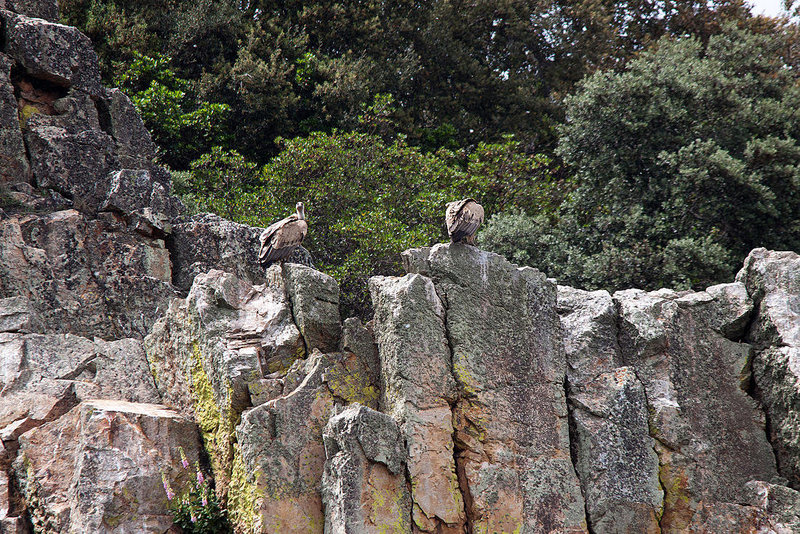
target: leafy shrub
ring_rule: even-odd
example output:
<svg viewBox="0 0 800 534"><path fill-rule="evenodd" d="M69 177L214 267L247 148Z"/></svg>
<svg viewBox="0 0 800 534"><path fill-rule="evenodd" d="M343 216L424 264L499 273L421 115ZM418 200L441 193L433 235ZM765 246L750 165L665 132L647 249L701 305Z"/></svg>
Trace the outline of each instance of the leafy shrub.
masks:
<svg viewBox="0 0 800 534"><path fill-rule="evenodd" d="M158 54L152 57L134 53L134 59L115 81L128 95L138 110L159 149L161 160L172 168L185 169L191 161L216 145L228 144L227 120L230 110L228 105L199 100L192 92L192 83L177 76L170 66L170 58Z"/></svg>
<svg viewBox="0 0 800 534"><path fill-rule="evenodd" d="M177 496L172 489L164 473L162 477L164 489L169 501L174 523L180 527L185 534L217 534L232 533L233 529L228 520L226 510L220 506L210 480L203 474L197 462L191 484ZM181 447L180 452L182 468L188 473L190 465Z"/></svg>
<svg viewBox="0 0 800 534"><path fill-rule="evenodd" d="M488 214L502 207L523 206L531 212L551 212L556 186L549 174L549 160L539 155L526 154L512 137L499 144L480 144L471 153L440 150L430 154L408 145L402 136L391 142L385 142L379 135L335 132L331 134L315 133L307 137L281 141L282 151L256 174L254 166L237 153L216 148L193 163L190 175L176 173L176 188L190 204L217 212L233 220L257 226L265 226L292 213L297 200L305 202L310 234L303 245L311 251L318 268L334 276L341 284L343 313L367 316L370 308L366 280L370 275L401 275L400 252L408 248L426 246L447 239L443 223L445 204L452 200L469 196L482 200ZM368 113L380 114L377 124L384 124L386 106L391 104L391 99L381 99Z"/></svg>
<svg viewBox="0 0 800 534"><path fill-rule="evenodd" d="M494 220L484 242L489 246L519 257L527 255L537 267L567 283L585 287L621 288L700 287L731 279L746 254L754 247L800 249L800 129L798 75L784 60L785 43L781 35L758 35L729 26L722 35L712 36L706 45L695 39L660 40L657 47L629 63L624 73L602 72L586 79L576 94L566 100L567 120L560 132L559 152L576 175L576 187L551 221L537 221L538 227L524 234L532 222L517 214Z"/></svg>

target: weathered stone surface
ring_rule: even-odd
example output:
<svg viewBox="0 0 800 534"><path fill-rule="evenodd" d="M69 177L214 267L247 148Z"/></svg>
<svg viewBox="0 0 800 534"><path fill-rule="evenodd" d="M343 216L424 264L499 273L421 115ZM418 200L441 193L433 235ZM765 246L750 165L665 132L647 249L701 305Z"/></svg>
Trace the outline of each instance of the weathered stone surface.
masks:
<svg viewBox="0 0 800 534"><path fill-rule="evenodd" d="M358 318L352 317L345 320L342 326L342 332L341 347L342 351L354 354L368 374L368 383L377 390L375 391L380 391L381 377L380 370L381 366L371 322L364 326ZM370 408L377 409L379 405L369 405Z"/></svg>
<svg viewBox="0 0 800 534"><path fill-rule="evenodd" d="M0 519L0 531L3 534L29 534L30 530L28 529L27 524L22 517L9 517Z"/></svg>
<svg viewBox="0 0 800 534"><path fill-rule="evenodd" d="M3 0L0 4L0 9L4 9L30 17L39 18L54 22L58 20L58 7L57 0Z"/></svg>
<svg viewBox="0 0 800 534"><path fill-rule="evenodd" d="M773 532L777 534L794 534L800 531L800 493L783 485L778 485L760 481L751 481L746 484L746 488L750 492L752 504L761 510L765 517L760 532Z"/></svg>
<svg viewBox="0 0 800 534"><path fill-rule="evenodd" d="M310 267L285 262L282 267L286 288L291 304L295 322L303 336L308 352L316 348L323 352L332 352L338 350L342 327L339 312L339 288L337 283L333 278Z"/></svg>
<svg viewBox="0 0 800 534"><path fill-rule="evenodd" d="M76 208L89 213L96 211L108 192L107 174L118 165L113 152L114 140L101 130L96 106L88 95L73 91L70 95L54 102L55 114L35 113L28 118L23 131L31 159L31 167L36 183L40 187L54 189L72 200Z"/></svg>
<svg viewBox="0 0 800 534"><path fill-rule="evenodd" d="M780 252L768 251L762 248L753 250L744 262L744 266L737 276L737 280L745 284L750 295L757 304L757 310L747 338L758 349L752 365L757 395L763 404L769 419L769 437L776 454L780 473L795 488L800 488L800 422L797 415L800 409L800 256L792 252Z"/></svg>
<svg viewBox="0 0 800 534"><path fill-rule="evenodd" d="M25 182L30 180L30 168L27 158L21 130L17 104L10 78L10 73L12 62L5 54L0 54L0 184L5 183Z"/></svg>
<svg viewBox="0 0 800 534"><path fill-rule="evenodd" d="M630 368L622 367L600 375L570 393L575 431L573 444L577 454L576 469L581 478L586 502L588 517L593 533L619 533L626 532L659 533L659 520L662 510L663 493L659 480L659 461L653 447L654 443L648 432L647 406L644 388Z"/></svg>
<svg viewBox="0 0 800 534"><path fill-rule="evenodd" d="M4 207L10 211L8 215L24 213L47 213L69 209L72 207L72 202L53 190L46 190L38 191L30 184L26 182L17 182L8 186L4 193L8 201Z"/></svg>
<svg viewBox="0 0 800 534"><path fill-rule="evenodd" d="M245 412L236 431L245 477L244 481L233 480L231 489L249 485L255 486L258 497L249 506L256 513L252 532L322 533L324 522L321 495L321 481L325 459L322 431L334 411L334 397L322 379L331 364L321 353L317 352L305 365L307 373L300 385L289 394L270 401ZM230 494L229 507L238 523L244 522L246 504L240 491Z"/></svg>
<svg viewBox="0 0 800 534"><path fill-rule="evenodd" d="M354 404L330 419L323 432L326 461L322 484L322 494L325 511L325 531L332 534L405 533L411 531L410 516L411 503L405 479L405 453L399 428L391 417L362 406Z"/></svg>
<svg viewBox="0 0 800 534"><path fill-rule="evenodd" d="M733 340L740 340L744 334L753 310L753 304L744 285L739 282L712 286L701 292L686 292L682 294L663 292L663 297L675 300L678 305L687 309L691 309L693 317L701 321L727 338Z"/></svg>
<svg viewBox="0 0 800 534"><path fill-rule="evenodd" d="M100 73L97 56L92 47L91 40L75 28L5 11L0 11L5 33L5 53L21 64L30 75L67 87L74 87L94 96L101 96Z"/></svg>
<svg viewBox="0 0 800 534"><path fill-rule="evenodd" d="M566 400L564 391L565 361L559 317L556 311L556 286L535 269L516 267L498 255L485 252L471 246L447 244L404 253L407 267L432 278L444 306L447 335L452 353L452 366L460 395L454 411L459 477L465 496L467 515L473 530L480 531L491 529L506 532L587 532L584 502L570 456Z"/></svg>
<svg viewBox="0 0 800 534"><path fill-rule="evenodd" d="M81 400L92 399L117 399L135 402L156 403L161 400L149 371L141 342L132 338L108 342L98 339L94 341L73 335L0 334L0 432L4 439L15 439L28 429L61 416Z"/></svg>
<svg viewBox="0 0 800 534"><path fill-rule="evenodd" d="M773 252L762 248L753 250L744 262L744 266L737 276L737 280L745 284L750 295L759 306L749 337L759 349L768 346L800 346L800 286L800 256L793 252Z"/></svg>
<svg viewBox="0 0 800 534"><path fill-rule="evenodd" d="M168 240L175 274L174 282L177 287L186 290L190 288L196 275L215 269L223 270L251 283L260 285L265 279L265 270L258 264L257 256L260 245L258 238L263 229L227 221L216 215L206 213L182 218L174 225L173 233Z"/></svg>
<svg viewBox="0 0 800 534"><path fill-rule="evenodd" d="M164 533L173 521L167 509L167 498L162 486L162 470L166 473L173 487L179 488L186 484L188 474L179 468L181 446L190 462L198 460L199 438L193 422L162 406L105 400L83 402L64 417L30 431L20 438L20 448L15 467L34 527L44 532L78 533L97 532L141 532Z"/></svg>
<svg viewBox="0 0 800 534"><path fill-rule="evenodd" d="M115 140L116 154L121 168L128 169L150 169L153 165L153 161L155 157L155 146L152 141L150 133L144 125L140 116L130 99L119 89L105 89L101 103L101 108L105 117L100 118L105 122L104 126L106 130ZM168 181L161 186L168 187Z"/></svg>
<svg viewBox="0 0 800 534"><path fill-rule="evenodd" d="M174 197L170 196L167 190L153 178L151 171L141 169L137 170L131 170L125 169L111 173L108 180L109 186L105 199L99 206L99 210L108 210L120 212L126 215L138 233L148 236L163 235L172 232L172 220L177 217L182 209L180 202Z"/></svg>
<svg viewBox="0 0 800 534"><path fill-rule="evenodd" d="M173 301L165 317L158 321L145 341L149 361L164 403L196 418L203 434L215 473L218 491L223 497L227 494L234 464L235 428L243 411L255 403L262 403L282 394L284 387L280 377L297 359L305 356L302 338L293 320L280 265L270 269L271 276L269 285L253 286L231 274L216 270L197 276L187 298Z"/></svg>
<svg viewBox="0 0 800 534"><path fill-rule="evenodd" d="M0 332L11 332L32 333L39 332L43 329L40 323L33 303L27 298L18 296L0 299Z"/></svg>
<svg viewBox="0 0 800 534"><path fill-rule="evenodd" d="M659 463L648 427L648 409L644 388L631 368L622 367L622 357L617 340L617 311L610 294L604 290L591 292L558 286L558 307L564 331L568 385L568 399L573 426L572 445L576 459L575 465L584 493L589 526L596 534L629 532L646 533L660 533L658 522L661 515L663 495L658 476Z"/></svg>
<svg viewBox="0 0 800 534"><path fill-rule="evenodd" d="M625 363L634 369L644 386L650 415L649 423L659 457L661 482L665 492L663 516L660 523L662 532L717 532L737 525L743 529L754 528L758 514L750 507L741 506L746 500L746 483L752 479L769 481L777 475L774 458L764 432L764 421L754 402L741 388L751 356L751 346L730 341L717 332L704 320L694 315L694 306L685 306L681 301L686 296L663 291L650 293L630 289L613 295L620 309L620 345Z"/></svg>
<svg viewBox="0 0 800 534"><path fill-rule="evenodd" d="M0 219L0 298L21 296L35 303L42 323L48 333L72 333L89 337L97 336L108 339L128 337L142 337L176 293L171 284L171 267L169 254L161 240L145 238L128 230L124 221L110 214L102 219L90 219L76 210L66 210L44 215L22 214Z"/></svg>
<svg viewBox="0 0 800 534"><path fill-rule="evenodd" d="M567 365L567 374L570 384L581 385L593 379L601 373L609 372L623 365L617 338L617 324L618 316L615 304L607 291L586 291L558 285L558 311L561 317Z"/></svg>
<svg viewBox="0 0 800 534"><path fill-rule="evenodd" d="M455 470L453 436L453 417L450 406L457 398L457 391L451 368L451 357L445 329L444 309L431 280L418 274L410 274L401 278L387 277L374 277L369 280L375 314L375 334L381 362L382 396L380 409L397 419L405 439L415 527L421 531L463 532L466 526L464 505Z"/></svg>

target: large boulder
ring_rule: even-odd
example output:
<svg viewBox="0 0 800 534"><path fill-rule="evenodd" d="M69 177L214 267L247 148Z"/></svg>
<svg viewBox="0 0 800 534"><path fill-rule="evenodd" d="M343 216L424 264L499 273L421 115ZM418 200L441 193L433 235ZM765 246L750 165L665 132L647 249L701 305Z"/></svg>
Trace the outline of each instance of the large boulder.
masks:
<svg viewBox="0 0 800 534"><path fill-rule="evenodd" d="M391 417L362 406L354 404L330 419L323 432L326 460L322 484L322 493L325 510L325 532L333 534L376 534L388 532L403 533L412 531L408 511L411 507L405 476L405 453L399 428Z"/></svg>
<svg viewBox="0 0 800 534"><path fill-rule="evenodd" d="M292 518L308 518L291 527L304 532L323 521L320 485L324 461L322 431L336 404L355 402L375 406L378 396L367 364L361 356L349 351L322 354L317 348L308 356L305 348L317 345L314 339L338 345L339 315L331 303L338 300L338 288L331 278L300 265L274 265L266 272L266 284L254 286L230 273L216 270L196 276L186 300L176 299L145 341L150 364L165 403L195 417L200 426L214 467L219 495L227 499L233 520L241 527L257 532L274 532L294 523ZM305 325L303 334L297 324Z"/></svg>
<svg viewBox="0 0 800 534"><path fill-rule="evenodd" d="M198 460L200 447L199 436L193 422L162 406L106 400L92 400L80 404L62 418L29 431L20 438L20 446L15 468L34 528L38 531L71 534L140 532L163 533L173 524L167 507L168 499L163 487L162 473L170 486L177 489L188 484L190 474L180 469L181 449L192 464Z"/></svg>
<svg viewBox="0 0 800 534"><path fill-rule="evenodd" d="M122 169L151 169L156 155L150 132L146 128L137 110L129 98L117 88L104 90L103 98L97 101L104 129L114 138L117 158ZM158 174L163 187L169 187L169 175Z"/></svg>
<svg viewBox="0 0 800 534"><path fill-rule="evenodd" d="M101 96L100 71L97 56L93 49L91 40L75 28L5 11L0 11L4 34L4 52L18 62L30 75L67 88L73 87L96 97Z"/></svg>

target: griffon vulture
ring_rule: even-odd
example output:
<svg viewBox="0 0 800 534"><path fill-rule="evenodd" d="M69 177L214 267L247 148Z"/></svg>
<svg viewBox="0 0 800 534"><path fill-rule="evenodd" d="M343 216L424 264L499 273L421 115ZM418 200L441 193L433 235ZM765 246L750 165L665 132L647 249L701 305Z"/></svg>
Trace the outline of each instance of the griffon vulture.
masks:
<svg viewBox="0 0 800 534"><path fill-rule="evenodd" d="M462 242L466 242L467 244L474 245L475 235L479 226L484 221L484 211L482 206L478 202L471 198L461 200L448 203L446 213L446 223L448 233L453 243Z"/></svg>
<svg viewBox="0 0 800 534"><path fill-rule="evenodd" d="M260 263L267 267L272 264L284 260L301 244L307 233L307 224L305 220L304 205L299 201L296 205L296 213L289 216L269 226L260 236L260 249L258 258Z"/></svg>

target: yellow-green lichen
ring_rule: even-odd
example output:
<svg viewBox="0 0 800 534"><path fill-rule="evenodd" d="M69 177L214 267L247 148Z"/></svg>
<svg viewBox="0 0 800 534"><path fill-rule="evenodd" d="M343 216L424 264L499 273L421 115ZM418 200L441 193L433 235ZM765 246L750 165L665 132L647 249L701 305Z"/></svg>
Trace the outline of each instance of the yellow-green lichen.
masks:
<svg viewBox="0 0 800 534"><path fill-rule="evenodd" d="M237 532L254 533L262 532L262 517L260 511L260 506L264 496L263 490L257 487L256 482L259 476L259 468L255 470L250 477L240 451L237 448L234 452L228 498L228 511L230 519L235 526Z"/></svg>
<svg viewBox="0 0 800 534"><path fill-rule="evenodd" d="M202 355L198 344L193 342L192 349L191 375L192 381L191 390L194 402L195 415L203 437L206 449L211 457L213 470L224 475L230 474L233 449L233 438L239 415L227 410L221 411L218 405L214 390L202 363Z"/></svg>
<svg viewBox="0 0 800 534"><path fill-rule="evenodd" d="M339 365L334 365L326 374L325 378L333 395L342 399L348 404L356 402L366 406L375 407L379 396L379 392L374 386L370 385L369 380L363 372L356 370L348 370Z"/></svg>
<svg viewBox="0 0 800 534"><path fill-rule="evenodd" d="M464 393L469 396L477 396L479 392L479 387L480 381L475 378L466 364L466 358L454 358L453 369L454 375Z"/></svg>

